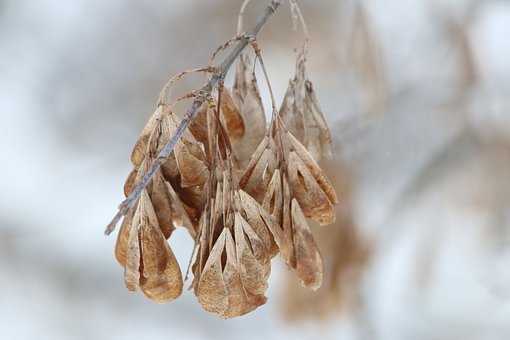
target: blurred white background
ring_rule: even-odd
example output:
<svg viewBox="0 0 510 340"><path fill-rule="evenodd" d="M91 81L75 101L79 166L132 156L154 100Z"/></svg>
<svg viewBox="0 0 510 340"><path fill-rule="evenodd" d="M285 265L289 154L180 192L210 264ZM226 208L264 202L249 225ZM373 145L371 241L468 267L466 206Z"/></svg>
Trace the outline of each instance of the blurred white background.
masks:
<svg viewBox="0 0 510 340"><path fill-rule="evenodd" d="M122 185L130 167L128 156L135 139L154 107L161 86L174 72L206 64L210 52L234 34L240 0L201 1L165 0L152 1L48 0L30 1L0 0L0 232L0 339L286 339L505 339L510 337L510 62L510 2L468 0L300 1L312 35L309 70L335 138L336 158L348 176L352 194L340 210L347 209L360 238L370 245L370 257L354 282L339 282L350 288L345 293L356 301L348 309L340 308L345 296L326 295L336 309L320 320L313 314L291 323L283 305L294 298L286 288L287 270L280 262L273 271L266 305L241 318L224 321L204 312L190 291L171 304L157 305L123 288L122 271L113 258L114 237L105 238L102 231L122 198ZM269 23L259 38L277 97L281 101L294 68L294 47L300 42L300 34L293 31L287 3ZM170 241L182 267L186 267L193 241L180 229ZM247 24L252 23L267 1L260 0L249 6ZM336 253L326 255L342 258L342 248ZM270 101L262 84L266 105Z"/></svg>

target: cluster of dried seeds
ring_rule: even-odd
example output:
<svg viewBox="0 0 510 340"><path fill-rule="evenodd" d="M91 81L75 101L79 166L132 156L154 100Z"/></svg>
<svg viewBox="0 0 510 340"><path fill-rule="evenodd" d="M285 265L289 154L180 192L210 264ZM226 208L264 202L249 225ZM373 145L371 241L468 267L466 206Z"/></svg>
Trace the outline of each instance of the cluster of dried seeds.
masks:
<svg viewBox="0 0 510 340"><path fill-rule="evenodd" d="M291 80L281 110L273 112L271 123L267 125L253 66L244 52L240 56L232 89L224 88L222 82L215 96L209 96L170 155L156 172L136 203L125 217L118 236L115 255L125 271L125 284L130 291L140 290L149 298L157 302L168 302L182 294L183 282L181 270L167 241L176 227L185 227L196 242L190 266L194 276L192 288L203 308L224 318L236 317L247 313L265 303L272 258L279 253L290 268L294 270L304 286L314 289L321 287L323 273L322 259L307 222L307 218L324 225L334 223L337 199L334 189L317 163L321 156L330 156L331 137L310 81L305 76L305 50L298 57L295 77ZM132 152L131 159L134 168L125 183L124 190L127 197L142 179L177 129L180 119L173 111L172 106L161 102L143 130Z"/></svg>

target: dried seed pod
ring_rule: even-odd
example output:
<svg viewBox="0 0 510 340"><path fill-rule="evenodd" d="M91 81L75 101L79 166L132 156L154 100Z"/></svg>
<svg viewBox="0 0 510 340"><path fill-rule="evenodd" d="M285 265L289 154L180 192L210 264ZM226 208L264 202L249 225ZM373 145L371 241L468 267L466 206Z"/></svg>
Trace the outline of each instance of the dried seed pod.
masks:
<svg viewBox="0 0 510 340"><path fill-rule="evenodd" d="M196 140L190 132L186 131L175 147L174 151L167 161L162 166L163 173L169 181L177 176L181 177L180 185L183 187L198 186L203 184L206 180L208 176L208 170L204 148L202 144ZM167 105L160 105L145 127L132 152L132 161L136 168L140 167L144 159L148 157L155 159L161 150L166 144L175 132L179 124L179 120Z"/></svg>
<svg viewBox="0 0 510 340"><path fill-rule="evenodd" d="M124 187L124 193L126 197L131 193L134 188L135 187L138 174L138 173L137 169L133 169L128 176L125 182Z"/></svg>
<svg viewBox="0 0 510 340"><path fill-rule="evenodd" d="M273 215L279 221L281 228L281 237L282 241L279 245L280 251L288 266L295 269L297 275L304 286L315 290L320 287L322 280L322 260L320 254L311 234L305 217L297 200L293 198L286 177L281 175L279 171L275 171L272 181L271 181L273 188L267 192L264 202L264 208L274 204ZM281 204L277 209L276 204Z"/></svg>
<svg viewBox="0 0 510 340"><path fill-rule="evenodd" d="M311 81L307 80L305 82L305 98L304 105L305 135L304 142L308 151L319 160L322 156L328 158L332 156L331 146L332 142L330 131L321 109Z"/></svg>
<svg viewBox="0 0 510 340"><path fill-rule="evenodd" d="M316 290L322 285L323 269L322 258L316 245L314 239L304 215L297 200L293 198L291 205L292 227L294 232L293 234L296 263L296 272L302 283L306 287Z"/></svg>
<svg viewBox="0 0 510 340"><path fill-rule="evenodd" d="M235 82L232 91L232 100L238 111L242 117L244 129L244 133L241 138L232 138L232 145L236 155L237 159L241 162L241 166L244 167L257 146L264 136L266 132L266 120L262 101L255 76L249 66L250 62L249 57L244 53L240 55L235 76Z"/></svg>
<svg viewBox="0 0 510 340"><path fill-rule="evenodd" d="M125 216L120 229L118 235L115 247L115 257L118 262L122 267L126 266L127 259L128 245L129 236L131 228L131 224L133 217L134 211L132 208L129 213Z"/></svg>
<svg viewBox="0 0 510 340"><path fill-rule="evenodd" d="M179 180L172 181L177 184L180 195L175 191L174 185L166 180L161 167L155 174L147 189L158 218L159 223L164 235L168 239L175 228L180 227L185 227L193 238L195 236L202 204L201 192L201 188L189 188L183 189L178 186ZM135 183L141 179L138 172L135 168L130 174L125 184L124 188L126 196L133 190ZM193 207L188 206L181 200L181 195L186 197L187 201L192 201ZM140 168L147 167L145 160Z"/></svg>
<svg viewBox="0 0 510 340"><path fill-rule="evenodd" d="M333 223L335 219L334 205L339 203L334 189L319 166L305 148L289 131L284 134L283 142L285 151L288 156L287 167L287 171L289 178L289 183L292 188L294 197L296 197L300 204L306 217L310 218L324 225Z"/></svg>
<svg viewBox="0 0 510 340"><path fill-rule="evenodd" d="M209 150L208 143L208 122L207 124L208 117L214 109L212 105L208 102L204 102L198 111L195 117L191 122L188 128L191 133L197 141L201 142L204 146L205 150Z"/></svg>
<svg viewBox="0 0 510 340"><path fill-rule="evenodd" d="M222 315L228 308L228 290L223 277L222 258L226 241L226 230L225 228L216 241L200 274L200 279L197 283L195 293L199 301L204 309L210 312Z"/></svg>
<svg viewBox="0 0 510 340"><path fill-rule="evenodd" d="M159 169L154 176L150 185L149 194L159 225L165 237L167 240L175 229L174 223L178 213L175 211L174 202L168 190L167 185Z"/></svg>
<svg viewBox="0 0 510 340"><path fill-rule="evenodd" d="M174 255L166 241L161 231L157 227L151 223L143 223L141 226L141 252L143 264L142 276L140 280L141 289L146 296L152 300L160 303L170 301L181 295L183 286L181 271Z"/></svg>
<svg viewBox="0 0 510 340"><path fill-rule="evenodd" d="M240 186L245 190L260 203L262 202L264 196L272 176L277 164L275 154L275 148L273 140L266 135L253 154L248 164L240 181Z"/></svg>
<svg viewBox="0 0 510 340"><path fill-rule="evenodd" d="M118 237L116 252L117 259L125 268L125 279L126 287L131 291L136 291L139 287L146 296L157 302L164 302L175 299L181 294L183 285L181 271L173 253L167 243L158 223L157 217L148 194L144 189L135 211L126 217Z"/></svg>
<svg viewBox="0 0 510 340"><path fill-rule="evenodd" d="M314 159L319 160L323 157L330 157L332 140L331 135L317 98L311 81L306 78L306 60L305 51L298 53L296 64L296 73L294 79L290 80L279 114L287 129L301 142L311 154Z"/></svg>
<svg viewBox="0 0 510 340"><path fill-rule="evenodd" d="M292 188L293 196L299 201L306 216L315 220L321 224L327 225L334 221L335 215L334 206L305 165L295 152L291 152L289 155L287 170L289 183Z"/></svg>
<svg viewBox="0 0 510 340"><path fill-rule="evenodd" d="M149 119L142 131L132 151L131 156L131 160L132 164L136 167L140 166L147 153L147 148L149 143L149 139L158 125L158 121L161 117L165 109L165 105L159 105L153 114Z"/></svg>
<svg viewBox="0 0 510 340"><path fill-rule="evenodd" d="M239 190L239 197L240 209L243 214L257 235L263 243L266 254L270 258L274 257L277 253L279 248L284 245L285 241L281 232L275 220L270 216L268 212L264 210L254 198L242 190Z"/></svg>
<svg viewBox="0 0 510 340"><path fill-rule="evenodd" d="M181 226L186 228L190 234L192 238L196 238L196 225L190 216L188 210L186 206L178 195L175 191L171 184L165 181L165 185L167 189L167 193L169 194L172 210L173 213L171 217L175 228Z"/></svg>
<svg viewBox="0 0 510 340"><path fill-rule="evenodd" d="M185 187L200 186L207 180L209 171L206 162L205 152L202 144L197 141L189 131L186 131L176 145L174 151L177 166L181 179L180 186ZM171 135L174 134L179 124L176 115L170 114L165 116L170 126Z"/></svg>
<svg viewBox="0 0 510 340"><path fill-rule="evenodd" d="M208 185L209 199L201 219L197 245L197 250L193 265L194 280L193 287L199 301L206 310L225 318L229 318L239 316L253 310L266 302L265 292L267 288L267 281L270 271L270 253L274 243L268 223L273 228L274 223L253 198L247 198L247 194L235 188L236 184L233 180L232 169L220 167L218 180L214 174Z"/></svg>
<svg viewBox="0 0 510 340"><path fill-rule="evenodd" d="M244 136L246 132L246 128L243 117L239 111L238 107L234 102L228 88L222 88L221 99L221 119L229 136L230 140L234 143L238 141Z"/></svg>
<svg viewBox="0 0 510 340"><path fill-rule="evenodd" d="M267 282L270 272L270 264L268 260L266 248L262 241L246 220L242 216L240 213L236 213L234 227L236 246L236 252L240 275L244 286L247 292L252 295L264 295L267 288Z"/></svg>

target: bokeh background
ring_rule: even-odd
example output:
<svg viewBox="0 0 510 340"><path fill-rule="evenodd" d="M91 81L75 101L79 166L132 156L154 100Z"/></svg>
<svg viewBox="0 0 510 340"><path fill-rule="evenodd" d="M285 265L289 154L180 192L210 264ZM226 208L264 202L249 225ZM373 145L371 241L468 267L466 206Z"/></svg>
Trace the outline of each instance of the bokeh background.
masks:
<svg viewBox="0 0 510 340"><path fill-rule="evenodd" d="M105 238L102 231L122 198L122 185L130 167L127 155L155 104L161 86L174 72L206 64L212 50L234 34L240 0L189 1L181 0L126 1L114 0L32 1L0 0L0 339L315 339L506 339L510 338L510 4L505 0L390 0L380 1L344 0L300 1L312 38L308 69L335 138L335 159L323 164L334 180L342 200L335 225L315 229L328 269L325 286L315 294L300 290L283 264L276 259L266 305L241 318L224 321L204 312L190 291L171 304L157 305L123 288L122 271L113 258L114 237ZM293 30L289 7L286 3L264 29L260 41L277 99L281 100L294 69L294 48L299 45L302 34ZM170 241L182 267L186 267L193 241L180 229ZM267 1L257 0L249 7L245 23L250 26ZM200 85L198 77L183 83L182 91ZM269 102L266 86L261 85L266 106Z"/></svg>

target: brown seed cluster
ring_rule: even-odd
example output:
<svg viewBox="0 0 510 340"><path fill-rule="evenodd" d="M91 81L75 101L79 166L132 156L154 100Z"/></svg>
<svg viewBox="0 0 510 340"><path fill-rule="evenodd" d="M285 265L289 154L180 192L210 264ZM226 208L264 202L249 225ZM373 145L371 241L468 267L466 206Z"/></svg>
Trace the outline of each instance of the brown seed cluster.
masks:
<svg viewBox="0 0 510 340"><path fill-rule="evenodd" d="M296 273L303 285L312 289L320 288L323 272L322 258L309 228L307 218L324 225L335 221L336 193L316 161L323 156L329 156L331 137L310 81L306 77L304 52L298 56L295 77L291 80L281 110L274 112L268 126L252 65L247 54L241 54L232 89L220 87L213 98L209 98L176 146L171 155L156 173L136 204L124 219L117 241L115 252L117 260L124 267L126 287L131 291L141 290L147 297L157 302L171 301L182 293L183 281L181 270L167 241L176 227L186 227L195 242L191 269L193 273L192 289L203 308L224 318L236 317L247 313L265 303L272 258L279 254ZM143 130L132 152L131 159L134 168L125 183L124 193L128 196L174 133L179 123L179 117L174 113L171 105L160 104Z"/></svg>

